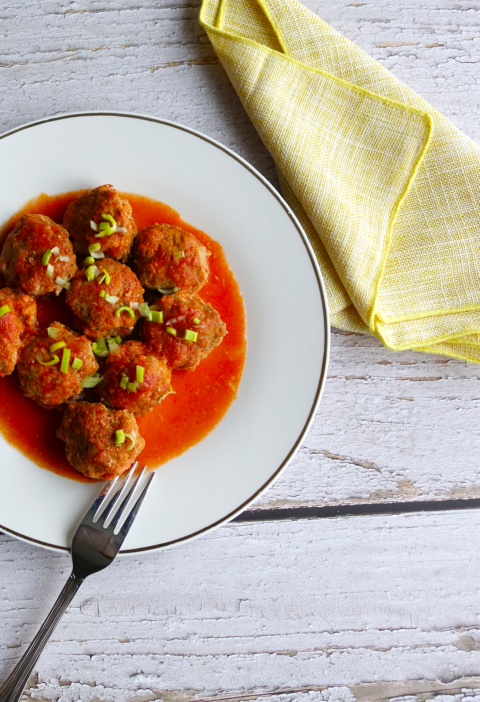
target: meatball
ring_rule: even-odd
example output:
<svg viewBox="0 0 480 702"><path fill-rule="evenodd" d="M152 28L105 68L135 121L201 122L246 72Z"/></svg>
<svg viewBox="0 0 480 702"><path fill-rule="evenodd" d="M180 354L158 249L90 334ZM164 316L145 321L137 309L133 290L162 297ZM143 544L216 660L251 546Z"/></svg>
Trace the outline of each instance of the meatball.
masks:
<svg viewBox="0 0 480 702"><path fill-rule="evenodd" d="M138 416L145 414L161 401L170 391L171 372L163 361L150 354L148 347L137 341L128 341L120 346L118 350L107 358L103 372L103 382L98 386L97 390L100 400L112 407L128 410ZM144 369L139 371L140 367Z"/></svg>
<svg viewBox="0 0 480 702"><path fill-rule="evenodd" d="M141 437L134 415L124 410L110 410L100 403L81 402L67 407L56 435L66 443L66 451L67 459L74 468L88 477L105 480L110 479L127 471L145 446L145 440ZM117 432L122 432L125 440L117 446Z"/></svg>
<svg viewBox="0 0 480 702"><path fill-rule="evenodd" d="M223 338L227 332L226 327L218 312L195 293L180 292L173 295L166 296L157 302L157 308L163 312L163 323L146 322L141 331L142 337L145 343L151 346L152 351L166 362L169 367L190 370L194 369L202 359L206 358L212 350L222 342Z"/></svg>
<svg viewBox="0 0 480 702"><path fill-rule="evenodd" d="M87 269L78 271L72 281L66 297L67 303L76 315L74 325L89 337L96 339L101 337L120 336L128 335L132 330L139 316L138 307L143 301L143 289L134 273L129 267L111 259L103 259L97 262L98 266L91 266Z"/></svg>
<svg viewBox="0 0 480 702"><path fill-rule="evenodd" d="M0 378L12 373L25 346L33 334L37 333L37 308L35 300L28 295L18 290L3 287L0 291Z"/></svg>
<svg viewBox="0 0 480 702"><path fill-rule="evenodd" d="M87 338L72 331L58 322L53 322L50 326L31 339L22 355L18 364L18 371L21 388L24 394L46 409L52 409L66 403L75 402L83 392L82 381L98 370L98 365L93 354L91 342Z"/></svg>
<svg viewBox="0 0 480 702"><path fill-rule="evenodd" d="M91 244L101 243L101 251L108 257L123 261L127 259L137 232L137 228L132 215L132 208L128 200L121 197L112 185L106 184L89 191L81 195L68 206L64 214L63 225L68 231L72 239L75 251L86 254Z"/></svg>
<svg viewBox="0 0 480 702"><path fill-rule="evenodd" d="M207 283L209 272L209 264L208 259L210 252L194 235L178 227L165 224L155 224L140 232L135 243L134 251L136 271L142 284L146 287L167 290L175 288L189 292L196 292Z"/></svg>
<svg viewBox="0 0 480 702"><path fill-rule="evenodd" d="M0 270L4 275L7 285L21 288L31 296L36 297L49 293L54 292L58 295L77 269L76 260L71 243L66 230L47 216L35 214L26 214L19 219L5 241L0 258Z"/></svg>

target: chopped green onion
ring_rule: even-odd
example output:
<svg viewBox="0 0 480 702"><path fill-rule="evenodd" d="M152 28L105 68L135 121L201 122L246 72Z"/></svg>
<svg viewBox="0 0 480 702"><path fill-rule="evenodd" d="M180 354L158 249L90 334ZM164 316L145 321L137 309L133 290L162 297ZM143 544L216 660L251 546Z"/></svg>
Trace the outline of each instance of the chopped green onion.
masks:
<svg viewBox="0 0 480 702"><path fill-rule="evenodd" d="M143 317L148 317L150 313L150 309L148 304L147 302L143 302L139 305L138 309L140 313Z"/></svg>
<svg viewBox="0 0 480 702"><path fill-rule="evenodd" d="M113 353L117 351L119 347L115 340L116 339L108 339L107 341L110 352Z"/></svg>
<svg viewBox="0 0 480 702"><path fill-rule="evenodd" d="M86 276L88 281L91 282L93 281L95 277L94 267L95 266L91 265L86 269Z"/></svg>
<svg viewBox="0 0 480 702"><path fill-rule="evenodd" d="M52 327L48 327L47 332L48 332L48 336L53 339L56 339L60 331L59 329Z"/></svg>
<svg viewBox="0 0 480 702"><path fill-rule="evenodd" d="M185 333L184 339L188 341L196 342L198 337L198 333L194 331L190 330L186 330Z"/></svg>
<svg viewBox="0 0 480 702"><path fill-rule="evenodd" d="M98 356L103 357L109 356L109 352L106 344L105 339L101 338L97 342L93 342L92 347L93 353Z"/></svg>
<svg viewBox="0 0 480 702"><path fill-rule="evenodd" d="M96 265L93 265L93 269L95 278L96 278L100 275L100 271Z"/></svg>
<svg viewBox="0 0 480 702"><path fill-rule="evenodd" d="M167 327L165 331L173 336L177 336L177 330L171 327Z"/></svg>
<svg viewBox="0 0 480 702"><path fill-rule="evenodd" d="M80 370L83 364L83 361L80 359L76 357L75 357L72 363L72 368L75 370Z"/></svg>
<svg viewBox="0 0 480 702"><path fill-rule="evenodd" d="M7 305L3 305L5 306L0 307L0 318L4 316L6 314L12 311L11 308Z"/></svg>
<svg viewBox="0 0 480 702"><path fill-rule="evenodd" d="M135 382L128 382L127 384L127 388L129 392L135 392L137 388Z"/></svg>
<svg viewBox="0 0 480 702"><path fill-rule="evenodd" d="M52 360L48 361L49 362L44 362L37 357L38 362L42 365L45 366L50 366L54 365L60 361L58 360L60 360L58 356L54 354Z"/></svg>
<svg viewBox="0 0 480 702"><path fill-rule="evenodd" d="M137 302L130 302L129 305L131 309L136 310L139 308L139 303Z"/></svg>
<svg viewBox="0 0 480 702"><path fill-rule="evenodd" d="M109 285L111 281L111 278L109 273L108 270L104 269L101 269L101 272L104 274L105 278L106 285Z"/></svg>
<svg viewBox="0 0 480 702"><path fill-rule="evenodd" d="M68 262L70 261L70 257L66 255L62 255L58 257L58 260L62 262Z"/></svg>
<svg viewBox="0 0 480 702"><path fill-rule="evenodd" d="M129 433L125 433L125 438L129 438L130 439L132 443L131 446L127 447L127 450L131 450L135 447L136 443L136 441L134 437Z"/></svg>
<svg viewBox="0 0 480 702"><path fill-rule="evenodd" d="M46 274L49 278L53 278L54 272L54 268L52 264L48 264L46 268Z"/></svg>
<svg viewBox="0 0 480 702"><path fill-rule="evenodd" d="M105 300L111 304L116 304L119 300L119 296L109 295L105 297Z"/></svg>
<svg viewBox="0 0 480 702"><path fill-rule="evenodd" d="M71 353L71 349L65 348L63 350L63 354L61 363L60 372L64 373L65 374L68 372Z"/></svg>
<svg viewBox="0 0 480 702"><path fill-rule="evenodd" d="M87 256L84 260L84 265L89 265L94 264L95 260L92 256Z"/></svg>
<svg viewBox="0 0 480 702"><path fill-rule="evenodd" d="M174 287L170 289L167 289L159 287L157 289L161 294L166 295L168 295L176 292L180 289L178 287Z"/></svg>
<svg viewBox="0 0 480 702"><path fill-rule="evenodd" d="M117 343L117 344L121 344L123 340L121 336L116 336L115 339Z"/></svg>
<svg viewBox="0 0 480 702"><path fill-rule="evenodd" d="M97 231L97 224L92 220L90 220L90 227L95 231Z"/></svg>
<svg viewBox="0 0 480 702"><path fill-rule="evenodd" d="M198 325L199 323L200 325L200 319L198 318L193 318L193 323Z"/></svg>
<svg viewBox="0 0 480 702"><path fill-rule="evenodd" d="M174 391L172 385L170 384L169 388L169 392L164 396L166 396L170 394L176 394L176 391Z"/></svg>
<svg viewBox="0 0 480 702"><path fill-rule="evenodd" d="M135 314L131 308L126 306L122 306L118 308L115 313L115 316L119 317L121 312L123 311L127 311L129 315L133 318L135 317Z"/></svg>
<svg viewBox="0 0 480 702"><path fill-rule="evenodd" d="M144 374L145 370L143 366L137 365L136 366L136 379L139 383L143 383L144 381Z"/></svg>
<svg viewBox="0 0 480 702"><path fill-rule="evenodd" d="M124 431L120 429L115 431L115 445L118 446L122 445L125 441L125 435Z"/></svg>
<svg viewBox="0 0 480 702"><path fill-rule="evenodd" d="M43 255L42 258L42 265L47 266L53 253L50 249L47 249Z"/></svg>
<svg viewBox="0 0 480 702"><path fill-rule="evenodd" d="M177 251L173 253L173 259L176 260L183 258L185 255L185 253L182 249L181 251Z"/></svg>
<svg viewBox="0 0 480 702"><path fill-rule="evenodd" d="M93 388L100 383L103 379L103 377L95 376L90 376L81 381L81 383L82 387L86 389Z"/></svg>
<svg viewBox="0 0 480 702"><path fill-rule="evenodd" d="M99 292L99 296L103 298L107 297L106 296L106 294L105 290L100 290Z"/></svg>
<svg viewBox="0 0 480 702"><path fill-rule="evenodd" d="M102 214L102 218L105 220L109 221L114 228L118 227L117 226L115 219L111 215L107 214Z"/></svg>
<svg viewBox="0 0 480 702"><path fill-rule="evenodd" d="M99 285L103 284L106 278L105 274L103 274L103 275L99 277L97 281Z"/></svg>
<svg viewBox="0 0 480 702"><path fill-rule="evenodd" d="M63 286L64 289L68 291L70 287L70 282L66 282Z"/></svg>
<svg viewBox="0 0 480 702"><path fill-rule="evenodd" d="M60 254L60 250L58 246L56 246L51 249L51 253L56 256L59 256Z"/></svg>
<svg viewBox="0 0 480 702"><path fill-rule="evenodd" d="M153 322L159 323L163 323L163 312L161 311L151 311L151 316L150 321Z"/></svg>
<svg viewBox="0 0 480 702"><path fill-rule="evenodd" d="M96 243L89 245L88 250L90 254L100 250L101 248L101 244L99 243Z"/></svg>
<svg viewBox="0 0 480 702"><path fill-rule="evenodd" d="M121 232L123 233L127 232L127 228L125 227L119 227L117 226L116 230L117 232Z"/></svg>
<svg viewBox="0 0 480 702"><path fill-rule="evenodd" d="M64 341L59 341L49 347L49 351L52 353L53 353L57 350L66 346L66 342Z"/></svg>
<svg viewBox="0 0 480 702"><path fill-rule="evenodd" d="M55 278L55 283L58 285L62 287L64 287L67 282L66 280L59 276L57 276L56 280Z"/></svg>
<svg viewBox="0 0 480 702"><path fill-rule="evenodd" d="M124 391L125 389L126 391L129 380L128 377L124 375L124 377L123 375L120 382L120 386Z"/></svg>

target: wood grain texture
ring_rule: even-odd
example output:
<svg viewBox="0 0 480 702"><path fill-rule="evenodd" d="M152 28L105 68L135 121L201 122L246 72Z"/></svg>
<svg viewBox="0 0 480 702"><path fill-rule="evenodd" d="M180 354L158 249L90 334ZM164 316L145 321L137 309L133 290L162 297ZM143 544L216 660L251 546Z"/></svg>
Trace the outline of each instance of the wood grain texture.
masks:
<svg viewBox="0 0 480 702"><path fill-rule="evenodd" d="M478 599L480 576L480 511L427 514L226 526L195 542L170 551L121 560L106 571L87 580L61 622L37 668L29 695L35 699L74 701L112 700L120 702L141 699L185 702L193 700L259 698L285 691L284 700L324 700L328 689L342 687L345 700L388 700L401 696L419 702L424 692L455 690L461 700L469 698L461 688L480 690L480 625ZM3 671L8 672L23 651L69 573L69 557L40 551L5 537L0 538L0 568L2 589L0 647Z"/></svg>
<svg viewBox="0 0 480 702"><path fill-rule="evenodd" d="M28 699L59 701L176 702L247 699L262 702L480 702L479 512L447 513L232 525L173 551L120 561L112 569L87 582L60 625L29 684ZM234 149L277 185L274 167L197 21L199 3L164 0L32 0L0 0L0 131L55 113L107 108L153 114L194 127ZM255 508L308 506L480 496L480 476L478 471L480 367L422 354L389 352L374 338L334 332L329 377L320 411L299 453L275 486L256 502ZM305 0L308 6L392 70L475 140L480 141L480 2L476 0ZM33 635L69 573L69 559L2 537L0 541L0 679L6 676Z"/></svg>

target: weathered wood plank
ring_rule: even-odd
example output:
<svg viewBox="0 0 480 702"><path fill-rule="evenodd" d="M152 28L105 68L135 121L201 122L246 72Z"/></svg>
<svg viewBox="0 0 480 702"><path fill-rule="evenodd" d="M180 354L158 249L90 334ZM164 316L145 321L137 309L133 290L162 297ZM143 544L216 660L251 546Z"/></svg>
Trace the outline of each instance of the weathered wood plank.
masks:
<svg viewBox="0 0 480 702"><path fill-rule="evenodd" d="M227 526L195 542L170 551L123 560L87 581L59 626L38 666L30 696L47 700L128 700L142 696L165 701L264 695L292 690L289 700L302 691L316 690L315 699L330 699L319 695L324 688L348 687L351 700L389 699L403 695L417 701L429 690L480 688L480 624L478 612L478 584L480 577L480 511L426 514ZM69 573L69 558L0 537L0 615L3 623L0 633L1 677L11 669L46 613Z"/></svg>

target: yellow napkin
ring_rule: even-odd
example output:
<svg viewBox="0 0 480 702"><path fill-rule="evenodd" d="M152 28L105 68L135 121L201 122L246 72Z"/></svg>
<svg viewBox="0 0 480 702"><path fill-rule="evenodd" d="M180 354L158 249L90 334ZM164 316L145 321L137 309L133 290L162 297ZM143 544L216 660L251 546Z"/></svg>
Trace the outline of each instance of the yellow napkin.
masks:
<svg viewBox="0 0 480 702"><path fill-rule="evenodd" d="M375 334L391 350L414 349L480 362L480 147L381 65L295 0L203 0L199 18L258 132L276 161L284 196L302 224L317 255L326 285L332 323L340 328Z"/></svg>

